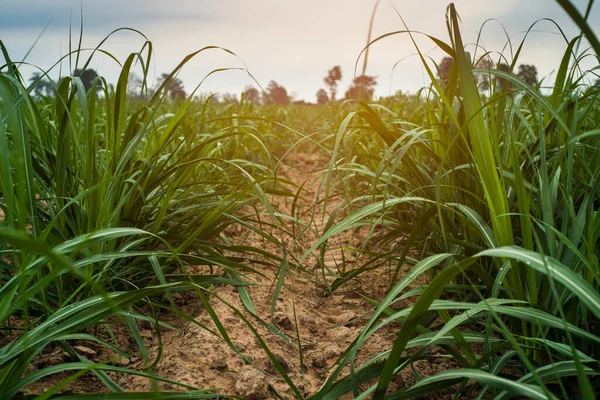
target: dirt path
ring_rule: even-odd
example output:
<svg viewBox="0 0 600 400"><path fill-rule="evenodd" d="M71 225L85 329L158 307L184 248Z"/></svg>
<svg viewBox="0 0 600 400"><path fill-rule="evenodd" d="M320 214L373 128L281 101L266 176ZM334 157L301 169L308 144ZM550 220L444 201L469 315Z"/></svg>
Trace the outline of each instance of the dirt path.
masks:
<svg viewBox="0 0 600 400"><path fill-rule="evenodd" d="M357 248L371 245L363 242L369 231L365 229L346 232L331 240L323 257L309 257L301 264L302 270L293 267L288 270L283 288L271 308L280 267L268 267L259 259L249 265L260 273L247 274L244 279L254 283L248 290L256 311L256 317L247 311L236 288L229 286L216 287L210 298L211 307L239 354L230 347L218 333L218 328L195 293L174 294L176 302L182 311L195 318L195 323L188 322L181 331L161 329L162 355L154 370L147 371L142 360L120 360L119 366L140 370L199 388L214 388L215 392L253 400L282 398L293 399L298 397L277 371L257 337L236 311L246 318L286 371L291 380L304 398L314 394L325 382L338 358L362 331L373 308L360 294L380 301L385 296L392 274L383 267L364 273L331 294L325 290L324 279L332 282L332 277L322 274L326 269L338 274L342 269L351 270L365 262ZM282 242L287 250L289 260L298 260L326 229L325 224L341 202L340 198L330 197L325 211L323 204L319 177L330 161L326 155L309 151L299 151L290 156L278 171L278 175L299 186L304 185L305 192L294 206L291 199L273 198L273 207L287 215L293 215L298 221L282 220L280 227L263 228ZM430 376L445 370L459 367L454 360L444 357L438 346L432 346L429 357L417 361L393 378L390 391L410 386L421 376ZM394 322L375 333L360 349L357 355L357 367L383 351L390 349L399 329L399 324ZM251 245L273 255L282 256L282 248L242 226L234 225L228 229L227 235L235 245ZM185 390L180 386L154 382L138 376L109 373L126 391ZM107 387L95 376L89 372L60 390L69 393L95 393L105 391ZM74 360L59 347L49 347L30 367L30 371ZM85 342L76 347L78 353L99 361L115 358L116 354L100 346ZM39 394L68 377L70 371L64 371L30 385L24 394ZM148 323L140 330L151 360L156 359L159 349L159 339ZM137 348L126 327L115 323L112 327L121 346L134 352ZM454 398L452 387L422 398L429 400ZM172 315L160 315L161 322L181 327L181 320ZM206 267L192 267L191 273L203 274L208 272ZM337 211L336 222L343 218L343 211ZM412 301L408 299L401 303L408 307ZM111 340L102 330L97 333ZM352 399L351 394L341 399ZM301 229L308 225L311 229Z"/></svg>
<svg viewBox="0 0 600 400"><path fill-rule="evenodd" d="M299 391L305 396L316 392L328 376L329 368L360 332L365 320L362 316L371 308L358 294L356 288L377 298L387 286L386 277L369 276L368 282L355 282L352 290L340 290L332 295L324 295L323 285L316 283L321 273L319 268L313 275L305 273L292 273L281 291L272 314L271 303L278 271L260 266L256 266L267 276L249 275L259 285L248 288L259 317L274 325L292 340L286 340L262 326L257 328L264 341L281 362ZM286 399L295 397L288 384L278 375L263 348L247 326L224 302L217 300L217 296L240 310L244 308L235 287L218 287L210 303L235 345L254 365L247 363L220 338L197 325L190 324L184 334L171 331L163 332L163 355L155 370L158 375L203 388L216 388L220 393L233 394L248 399L274 399L273 389ZM286 165L281 167L279 174L299 185L306 181L304 200L297 205L295 214L321 234L328 215L323 215L322 205L313 210L319 187L317 178L329 161L327 157L316 153L300 152L290 157ZM351 250L342 255L343 247L357 246L362 239L348 234L331 242L324 259L327 267L336 272L344 261L349 265L355 260ZM394 331L382 330L360 351L359 361L388 348L395 337ZM292 236L282 238L292 256L299 258L317 236L306 231L295 239L299 242L294 246ZM244 241L281 256L281 249L254 234L247 234L239 227L232 227L230 234L244 236ZM119 382L128 390L148 390L153 386L144 378L125 376ZM196 317L199 323L211 329L217 330L208 313L202 312ZM291 212L291 201L280 200L275 206L286 212ZM312 271L316 259L310 256L302 267ZM303 363L301 367L295 320L302 349ZM333 200L327 207L329 214L338 204ZM156 338L147 337L148 341L157 348ZM245 317L252 320L250 313L245 311ZM272 234L279 237L279 233L274 228Z"/></svg>

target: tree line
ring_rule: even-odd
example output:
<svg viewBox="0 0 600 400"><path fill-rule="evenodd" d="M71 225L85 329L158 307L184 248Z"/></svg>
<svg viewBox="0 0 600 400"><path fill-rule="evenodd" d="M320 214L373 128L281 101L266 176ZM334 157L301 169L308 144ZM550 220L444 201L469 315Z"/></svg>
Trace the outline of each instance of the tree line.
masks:
<svg viewBox="0 0 600 400"><path fill-rule="evenodd" d="M254 87L247 87L242 94L242 100L258 104L273 104L286 105L292 103L293 99L283 86L272 80L266 87L264 91L260 91ZM153 87L148 90L149 94L155 93L162 86L167 95L173 100L186 100L188 96L181 80L166 73L162 73L157 80ZM344 99L370 99L373 95L376 82L375 77L365 76L359 76L354 79L352 84L345 93ZM328 73L324 80L330 94L321 88L317 94L317 103L322 104L336 100L338 82L342 79L341 66L334 66ZM30 79L32 86L32 95L36 97L55 97L57 84L40 72L33 74ZM90 90L96 79L96 90L102 90L103 83L95 69L76 70L71 75L80 79L86 92ZM141 78L133 74L129 78L128 93L129 97L142 97L145 84ZM222 94L221 98L223 102L237 102L237 96L229 94Z"/></svg>
<svg viewBox="0 0 600 400"><path fill-rule="evenodd" d="M257 104L273 104L286 105L292 103L305 103L301 101L294 101L283 86L273 80L261 91L254 87L249 86L243 91L241 100ZM377 83L376 76L361 75L355 77L345 92L343 100L354 100L367 101L372 99ZM323 80L325 87L318 90L316 94L316 103L320 105L338 101L338 90L342 75L341 67L337 65L329 70ZM148 94L152 94L162 87L165 93L173 100L186 100L188 96L181 80L167 73L162 73L152 88L147 89ZM30 77L32 88L31 92L34 97L55 97L57 85L44 74L37 72ZM104 82L94 69L76 69L71 76L79 78L86 92L90 90L95 84L96 90L102 90ZM535 65L521 64L514 75L522 81L534 87L539 85L537 69ZM446 86L452 78L453 58L445 57L436 65L439 82ZM505 80L501 75L497 75L494 82L490 82L490 73L477 73L473 75L481 91L488 90L493 83L503 85ZM143 93L146 83L133 73L129 79L128 93L129 97L143 97ZM484 70L490 70L494 69L508 73L512 73L509 66L502 62L496 65L488 58L482 58L475 67ZM213 101L229 103L238 101L237 95L223 94L218 98L213 96ZM600 78L593 86L600 87ZM509 82L509 87L514 86Z"/></svg>
<svg viewBox="0 0 600 400"><path fill-rule="evenodd" d="M538 86L538 73L535 65L523 64L518 66L517 78L531 86ZM451 77L454 58L445 56L437 66L438 77L443 84L447 85ZM510 68L507 63L501 62L496 66L489 58L481 58L474 67L481 69L490 70L495 69L507 73L511 73ZM476 81L479 85L480 90L484 91L489 89L492 82L489 79L489 74L479 73L475 75ZM500 85L504 85L504 78L498 75L495 80Z"/></svg>

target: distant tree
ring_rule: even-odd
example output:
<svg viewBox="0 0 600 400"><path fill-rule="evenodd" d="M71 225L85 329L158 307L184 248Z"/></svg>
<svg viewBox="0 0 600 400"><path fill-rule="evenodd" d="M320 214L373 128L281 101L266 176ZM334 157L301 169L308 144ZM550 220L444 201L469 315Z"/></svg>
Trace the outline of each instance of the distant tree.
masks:
<svg viewBox="0 0 600 400"><path fill-rule="evenodd" d="M256 88L252 87L247 87L244 92L243 94L245 101L257 104L259 104L261 99L260 93Z"/></svg>
<svg viewBox="0 0 600 400"><path fill-rule="evenodd" d="M438 66L438 76L441 82L446 86L447 86L450 80L452 67L454 61L452 57L444 57ZM489 89L490 84L489 79L489 73L473 73L474 79L480 90L485 90ZM489 69L493 68L493 63L489 57L480 58L474 68L481 69Z"/></svg>
<svg viewBox="0 0 600 400"><path fill-rule="evenodd" d="M266 90L269 100L277 104L285 105L289 104L291 99L289 97L286 89L278 84L274 81L271 81L268 85Z"/></svg>
<svg viewBox="0 0 600 400"><path fill-rule="evenodd" d="M537 68L533 65L522 64L518 66L519 70L517 75L522 81L528 84L534 86L537 82Z"/></svg>
<svg viewBox="0 0 600 400"><path fill-rule="evenodd" d="M345 96L346 99L354 99L360 101L365 101L371 99L374 93L374 90L377 82L375 77L365 75L361 75L354 78L354 79L348 90L346 91Z"/></svg>
<svg viewBox="0 0 600 400"><path fill-rule="evenodd" d="M453 58L451 57L444 57L438 66L438 75L440 79L444 85L448 85L450 77L450 75L453 63Z"/></svg>
<svg viewBox="0 0 600 400"><path fill-rule="evenodd" d="M33 86L32 92L31 92L33 96L38 98L43 97L51 97L55 96L56 92L55 86L49 79L42 77L42 73L36 72L31 77L29 80Z"/></svg>
<svg viewBox="0 0 600 400"><path fill-rule="evenodd" d="M335 99L337 92L337 82L342 79L341 66L335 66L330 70L328 71L328 75L324 78L324 82L329 89L331 96L331 101L335 101Z"/></svg>
<svg viewBox="0 0 600 400"><path fill-rule="evenodd" d="M167 73L162 73L158 80L156 90L165 82L165 87L164 89L169 95L171 99L177 99L186 100L187 96L183 86L183 82L179 79L172 77Z"/></svg>
<svg viewBox="0 0 600 400"><path fill-rule="evenodd" d="M488 71L483 73L476 73L475 78L479 89L483 91L488 90L490 86L490 75ZM481 69L491 70L494 65L491 59L487 56L480 59L475 66L476 68Z"/></svg>
<svg viewBox="0 0 600 400"><path fill-rule="evenodd" d="M309 105L313 105L313 103L307 102L305 100L301 99L300 100L296 100L292 101L292 104L295 105L302 105L304 106Z"/></svg>
<svg viewBox="0 0 600 400"><path fill-rule="evenodd" d="M80 78L83 84L84 88L86 92L90 90L92 86L94 79L99 77L98 73L92 69L87 69L83 70L79 69L76 69L73 74L74 77ZM96 86L96 90L100 90L102 87L102 81L98 79L98 82Z"/></svg>
<svg viewBox="0 0 600 400"><path fill-rule="evenodd" d="M31 92L32 93L34 97L42 97L44 93L43 92L44 87L43 86L42 82L41 73L37 72L33 74L29 80L33 86L33 88Z"/></svg>
<svg viewBox="0 0 600 400"><path fill-rule="evenodd" d="M222 103L227 104L238 104L239 102L238 96L232 93L224 93L221 95L222 101Z"/></svg>
<svg viewBox="0 0 600 400"><path fill-rule="evenodd" d="M141 98L142 96L144 82L142 78L133 72L131 72L128 77L127 91L127 95L132 98Z"/></svg>
<svg viewBox="0 0 600 400"><path fill-rule="evenodd" d="M329 98L326 91L323 89L319 89L317 93L316 92L317 100L317 104L321 104L320 105L328 103L329 99Z"/></svg>
<svg viewBox="0 0 600 400"><path fill-rule="evenodd" d="M508 73L510 72L510 70L509 66L505 63L500 63L497 68L500 71ZM498 76L497 79L497 83L499 86L503 86L505 78ZM509 81L509 87L512 87L512 85Z"/></svg>

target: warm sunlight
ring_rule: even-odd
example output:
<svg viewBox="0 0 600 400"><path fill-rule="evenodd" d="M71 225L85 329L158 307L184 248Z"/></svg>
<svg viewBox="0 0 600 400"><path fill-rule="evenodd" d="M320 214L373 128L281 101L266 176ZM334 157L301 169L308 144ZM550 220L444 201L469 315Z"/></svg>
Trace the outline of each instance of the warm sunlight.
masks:
<svg viewBox="0 0 600 400"><path fill-rule="evenodd" d="M366 44L370 19L375 1L355 0L307 0L292 2L268 0L189 1L185 0L144 2L142 8L139 1L90 1L70 0L51 2L44 0L3 0L0 16L0 34L14 60L22 60L29 51L27 62L47 70L63 55L68 53L70 28L74 47L78 45L81 10L83 10L83 48L94 48L112 30L124 27L139 29L153 44L154 56L148 77L156 81L162 72L173 70L184 56L206 46L221 46L237 54L239 59L216 52L192 59L178 76L190 92L210 71L220 68L247 67L263 88L272 80L283 86L296 99L315 102L317 91L323 87L322 80L332 66L340 65L343 73L340 86L346 88L352 83L357 58ZM511 39L513 54L525 33L537 21L547 17L556 22L569 38L578 35L578 29L556 2L547 0L507 1L458 0L456 4L461 16L465 44L476 44L481 29L480 45L490 52L500 52L510 59L512 50L507 45L507 36ZM413 93L431 82L408 35L399 35L375 44L369 52L368 75L377 77L376 96L388 96L400 91ZM424 0L419 2L381 1L374 19L372 37L404 29L402 18L408 28L446 39L445 7L449 4L444 0ZM551 21L539 21L525 43L524 51L519 57L520 63L536 65L540 78L552 81L566 45L557 26ZM252 81L245 73L231 71L211 76L202 85L202 92L239 94ZM123 32L110 37L105 48L121 59L142 46L144 39L136 34ZM116 83L121 68L113 60L100 54L94 58L92 66L112 83ZM438 62L444 54L420 34L416 39L422 51ZM594 7L589 17L590 21L600 21L600 8ZM56 67L51 73L57 78L60 72ZM63 63L63 73L69 70L69 64ZM24 68L29 76L36 68ZM582 9L586 1L579 1Z"/></svg>
<svg viewBox="0 0 600 400"><path fill-rule="evenodd" d="M166 399L376 399L595 399L600 391L600 10L592 0L420 1L312 0L78 1L3 0L0 12L0 399Z"/></svg>

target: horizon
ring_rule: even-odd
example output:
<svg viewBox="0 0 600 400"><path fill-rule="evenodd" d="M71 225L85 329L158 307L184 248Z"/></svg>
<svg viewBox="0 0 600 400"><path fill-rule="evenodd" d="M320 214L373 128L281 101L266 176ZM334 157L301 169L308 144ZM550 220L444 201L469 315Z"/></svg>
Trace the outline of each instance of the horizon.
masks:
<svg viewBox="0 0 600 400"><path fill-rule="evenodd" d="M294 99L315 102L317 90L325 87L323 79L334 65L341 65L342 77L338 92L341 97L353 78L355 64L361 69L363 58L357 59L367 42L369 22L375 1L308 1L283 5L271 0L256 1L251 4L238 0L223 2L205 0L200 3L181 0L167 4L134 0L117 3L113 0L100 4L88 1L65 0L56 5L39 0L7 0L2 3L5 10L0 17L0 37L15 61L21 61L42 32L26 61L45 70L68 51L70 28L73 48L78 46L80 17L84 17L82 48L93 48L113 29L128 27L142 31L153 44L154 53L149 78L157 78L162 73L172 71L187 54L206 46L220 46L234 52L238 58L219 50L210 50L191 60L178 75L188 94L213 70L220 68L247 68L248 72L236 70L221 72L211 76L200 87L200 93L230 93L239 96L246 86L266 87L272 79L285 88ZM566 42L551 23L540 18L550 18L560 25L569 40L580 32L554 1L535 0L525 3L513 0L504 2L479 2L472 0L461 0L454 3L462 20L462 28L471 52L483 22L494 16L501 24L491 19L482 30L480 44L495 55L507 45L503 28L511 38L514 51L526 31L535 21L539 21L527 39L517 64L533 64L546 85L553 81L552 75L566 47ZM430 83L409 36L397 35L376 43L370 47L366 74L377 78L376 97L389 96L398 92L413 93ZM388 32L404 29L396 9L410 30L425 32L448 42L445 21L446 1L430 0L417 5L398 1L380 2L375 15L372 38ZM145 39L131 32L120 32L108 39L103 48L123 62L130 53L140 51ZM119 65L105 55L98 54L89 65L110 83L116 83ZM437 63L445 56L430 40L418 35L416 40L422 52ZM65 61L49 74L54 78L76 68ZM25 65L21 70L25 80L36 70ZM600 9L594 7L588 20L600 20ZM577 5L583 14L585 2L578 1ZM422 9L431 10L423 17ZM503 54L510 58L510 50Z"/></svg>

